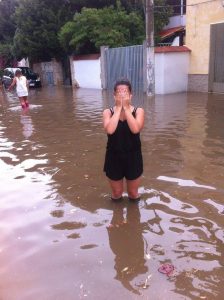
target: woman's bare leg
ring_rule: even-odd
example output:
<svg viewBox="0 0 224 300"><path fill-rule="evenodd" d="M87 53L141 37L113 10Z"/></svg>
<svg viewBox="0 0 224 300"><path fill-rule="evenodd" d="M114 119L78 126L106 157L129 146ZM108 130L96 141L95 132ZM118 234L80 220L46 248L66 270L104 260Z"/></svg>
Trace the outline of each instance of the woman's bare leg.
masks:
<svg viewBox="0 0 224 300"><path fill-rule="evenodd" d="M27 96L25 96L23 97L26 107L29 107L29 104Z"/></svg>
<svg viewBox="0 0 224 300"><path fill-rule="evenodd" d="M24 98L25 97L19 97L20 103L22 107L22 108L26 108L26 104Z"/></svg>
<svg viewBox="0 0 224 300"><path fill-rule="evenodd" d="M128 197L131 199L138 199L139 197L138 190L140 183L140 181L141 177L138 178L134 180L126 180L127 186Z"/></svg>
<svg viewBox="0 0 224 300"><path fill-rule="evenodd" d="M108 178L109 182L112 192L111 197L114 199L118 199L122 197L123 189L123 179L116 181L109 179Z"/></svg>

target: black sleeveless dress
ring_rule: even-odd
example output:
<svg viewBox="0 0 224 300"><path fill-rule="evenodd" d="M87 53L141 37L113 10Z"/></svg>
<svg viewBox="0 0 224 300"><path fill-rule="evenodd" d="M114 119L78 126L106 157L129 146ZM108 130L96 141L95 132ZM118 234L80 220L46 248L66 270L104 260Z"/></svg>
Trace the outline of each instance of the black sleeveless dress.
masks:
<svg viewBox="0 0 224 300"><path fill-rule="evenodd" d="M141 148L140 133L135 134L131 132L131 131L126 120L123 121L119 120L117 128L113 134L108 134L108 138L105 158L104 169L106 176L112 180L120 180L125 177L128 180L133 180L137 178L142 175L143 171L143 162ZM131 114L135 117L137 109L136 106ZM112 114L114 113L113 108L110 108Z"/></svg>

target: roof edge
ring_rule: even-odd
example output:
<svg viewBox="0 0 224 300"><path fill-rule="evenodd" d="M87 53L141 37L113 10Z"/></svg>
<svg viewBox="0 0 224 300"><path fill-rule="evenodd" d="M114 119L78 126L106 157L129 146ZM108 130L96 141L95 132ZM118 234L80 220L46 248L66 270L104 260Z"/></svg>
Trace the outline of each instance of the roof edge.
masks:
<svg viewBox="0 0 224 300"><path fill-rule="evenodd" d="M155 47L155 53L165 53L180 52L191 52L191 51L188 47L184 46L162 46L160 47Z"/></svg>

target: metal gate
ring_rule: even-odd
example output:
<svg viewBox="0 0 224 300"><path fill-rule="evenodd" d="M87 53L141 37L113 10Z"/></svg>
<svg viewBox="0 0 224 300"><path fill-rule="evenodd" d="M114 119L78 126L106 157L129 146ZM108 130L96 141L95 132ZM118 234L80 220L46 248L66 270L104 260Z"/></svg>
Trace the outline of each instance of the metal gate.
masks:
<svg viewBox="0 0 224 300"><path fill-rule="evenodd" d="M48 85L54 85L54 77L53 72L47 72L45 73L46 79L46 81Z"/></svg>
<svg viewBox="0 0 224 300"><path fill-rule="evenodd" d="M124 77L130 80L134 91L143 91L143 45L139 45L135 46L124 47L114 48L109 48L105 49L105 69L106 89L113 89L114 84L117 79Z"/></svg>
<svg viewBox="0 0 224 300"><path fill-rule="evenodd" d="M41 65L42 76L43 78L44 84L49 85L54 85L54 80L53 65L51 61L49 62L42 62Z"/></svg>
<svg viewBox="0 0 224 300"><path fill-rule="evenodd" d="M209 91L214 92L220 93L224 93L224 23L220 23L218 24L212 24L211 27L210 49L210 57L209 76Z"/></svg>

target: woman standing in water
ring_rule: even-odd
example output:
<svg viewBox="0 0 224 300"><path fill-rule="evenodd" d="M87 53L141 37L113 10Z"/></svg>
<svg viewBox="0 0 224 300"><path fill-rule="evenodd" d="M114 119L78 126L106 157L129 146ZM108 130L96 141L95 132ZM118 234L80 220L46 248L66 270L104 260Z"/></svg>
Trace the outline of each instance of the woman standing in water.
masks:
<svg viewBox="0 0 224 300"><path fill-rule="evenodd" d="M129 200L139 200L138 188L140 183L140 178L143 172L143 162L141 149L140 132L142 130L144 123L144 110L141 108L132 106L131 102L132 96L132 90L131 83L126 79L121 79L116 82L114 86L114 93L115 105L109 109L105 109L103 113L103 124L108 136L107 148L105 157L104 170L109 181L112 192L111 199L114 200L122 200L123 186L123 180L126 179L127 189Z"/></svg>
<svg viewBox="0 0 224 300"><path fill-rule="evenodd" d="M22 75L22 71L19 69L17 69L15 73L15 76L11 84L8 89L10 91L16 84L16 91L20 101L20 103L23 109L27 108L29 107L28 98L27 100L28 94L28 82L25 76Z"/></svg>

